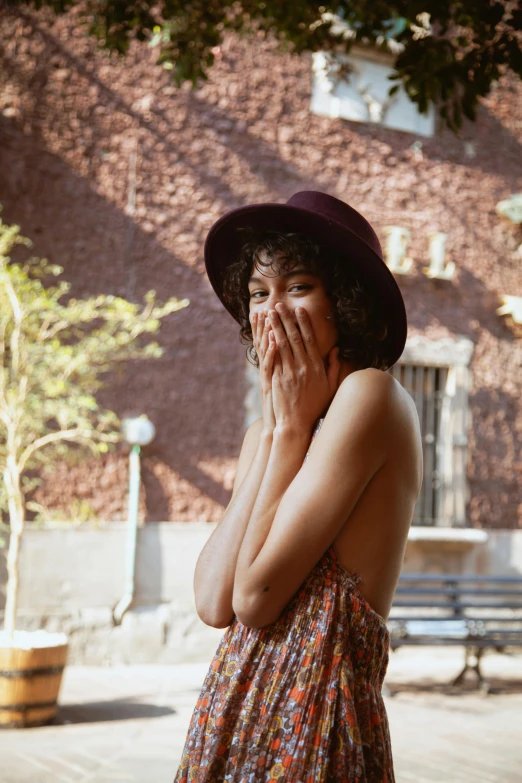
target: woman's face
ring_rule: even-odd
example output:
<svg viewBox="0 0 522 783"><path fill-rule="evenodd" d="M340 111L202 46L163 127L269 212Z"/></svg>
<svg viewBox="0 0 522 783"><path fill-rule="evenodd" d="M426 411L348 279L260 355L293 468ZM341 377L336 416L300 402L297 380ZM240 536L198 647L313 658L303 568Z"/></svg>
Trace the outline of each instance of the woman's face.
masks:
<svg viewBox="0 0 522 783"><path fill-rule="evenodd" d="M251 317L253 313L274 309L276 303L281 302L287 309L292 319L297 323L295 309L298 305L304 308L311 322L320 355L324 359L337 341L338 333L331 310L331 303L326 293L322 280L301 266L297 266L286 273L281 274L275 262L273 266L255 266L248 284L249 292L249 312Z"/></svg>

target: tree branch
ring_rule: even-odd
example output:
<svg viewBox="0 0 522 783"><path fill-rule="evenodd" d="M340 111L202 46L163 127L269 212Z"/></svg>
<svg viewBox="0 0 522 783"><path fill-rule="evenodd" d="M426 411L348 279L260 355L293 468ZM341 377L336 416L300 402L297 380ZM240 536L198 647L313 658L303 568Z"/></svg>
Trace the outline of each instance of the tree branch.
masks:
<svg viewBox="0 0 522 783"><path fill-rule="evenodd" d="M73 428L71 429L50 433L37 439L27 446L22 453L19 460L18 465L20 472L24 470L28 460L34 453L50 443L57 442L61 440L73 440L83 438L95 448L96 441L92 438L94 431L80 428ZM97 433L101 442L118 442L119 437L116 433L113 435L105 435L102 433Z"/></svg>

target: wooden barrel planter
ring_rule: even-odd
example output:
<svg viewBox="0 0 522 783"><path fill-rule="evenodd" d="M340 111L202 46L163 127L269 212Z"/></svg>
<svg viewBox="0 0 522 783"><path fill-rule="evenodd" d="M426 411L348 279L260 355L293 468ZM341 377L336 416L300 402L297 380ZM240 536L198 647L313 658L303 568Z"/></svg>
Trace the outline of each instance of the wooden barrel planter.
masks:
<svg viewBox="0 0 522 783"><path fill-rule="evenodd" d="M67 657L68 646L65 635L41 632L33 632L38 635L38 640L34 647L30 647L30 638L33 634L26 632L16 632L12 646L7 646L4 639L0 645L0 728L30 727L43 725L52 721L56 714L58 697ZM49 639L42 638L43 633Z"/></svg>

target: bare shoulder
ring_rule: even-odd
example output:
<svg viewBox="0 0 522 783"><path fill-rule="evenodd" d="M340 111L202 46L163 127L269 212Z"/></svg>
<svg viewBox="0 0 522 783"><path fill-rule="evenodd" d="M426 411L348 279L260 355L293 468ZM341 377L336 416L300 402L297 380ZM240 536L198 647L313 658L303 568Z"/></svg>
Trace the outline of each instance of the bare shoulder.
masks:
<svg viewBox="0 0 522 783"><path fill-rule="evenodd" d="M342 381L330 406L326 418L331 418L325 431L338 434L333 437L347 438L353 442L355 437L359 442L359 447L370 449L384 443L387 456L408 443L417 453L420 447L420 425L414 400L402 385L390 373L374 368L366 368L351 373Z"/></svg>
<svg viewBox="0 0 522 783"><path fill-rule="evenodd" d="M395 378L389 373L372 367L362 369L353 371L343 380L339 387L338 391L351 387L363 387L367 389L375 389L380 390L391 389L397 382Z"/></svg>
<svg viewBox="0 0 522 783"><path fill-rule="evenodd" d="M349 399L360 396L366 401L369 408L385 404L388 414L402 405L412 411L416 410L414 402L411 396L401 384L389 372L370 367L351 372L340 385L336 395L342 403Z"/></svg>
<svg viewBox="0 0 522 783"><path fill-rule="evenodd" d="M382 423L383 418L391 413L404 389L390 374L375 368L365 368L351 373L342 381L336 393L329 410L336 418L340 417L344 420L348 412L356 409L358 416L368 416L372 420L377 420Z"/></svg>
<svg viewBox="0 0 522 783"><path fill-rule="evenodd" d="M399 465L403 475L408 475L414 491L418 494L423 478L423 447L421 426L417 409L414 399L399 381L389 373L372 368L368 368L353 373L346 378L341 386L351 379L352 398L356 389L362 402L361 410L365 412L367 431L385 443L388 467L392 472Z"/></svg>

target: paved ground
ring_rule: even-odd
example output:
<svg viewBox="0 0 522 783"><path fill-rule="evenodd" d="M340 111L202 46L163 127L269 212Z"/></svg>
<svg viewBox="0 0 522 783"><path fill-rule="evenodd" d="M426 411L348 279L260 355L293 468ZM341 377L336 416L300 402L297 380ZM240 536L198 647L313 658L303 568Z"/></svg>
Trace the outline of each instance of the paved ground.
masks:
<svg viewBox="0 0 522 783"><path fill-rule="evenodd" d="M36 729L0 731L0 783L172 783L193 708L208 664L190 664L182 666L143 666L110 668L68 667L63 684L59 724ZM522 779L522 656L509 657L492 654L484 660L484 671L492 677L493 692L485 698L468 687L457 691L445 684L460 669L462 650L405 648L392 655L387 681L389 691L386 702L391 728L397 783L519 783Z"/></svg>

